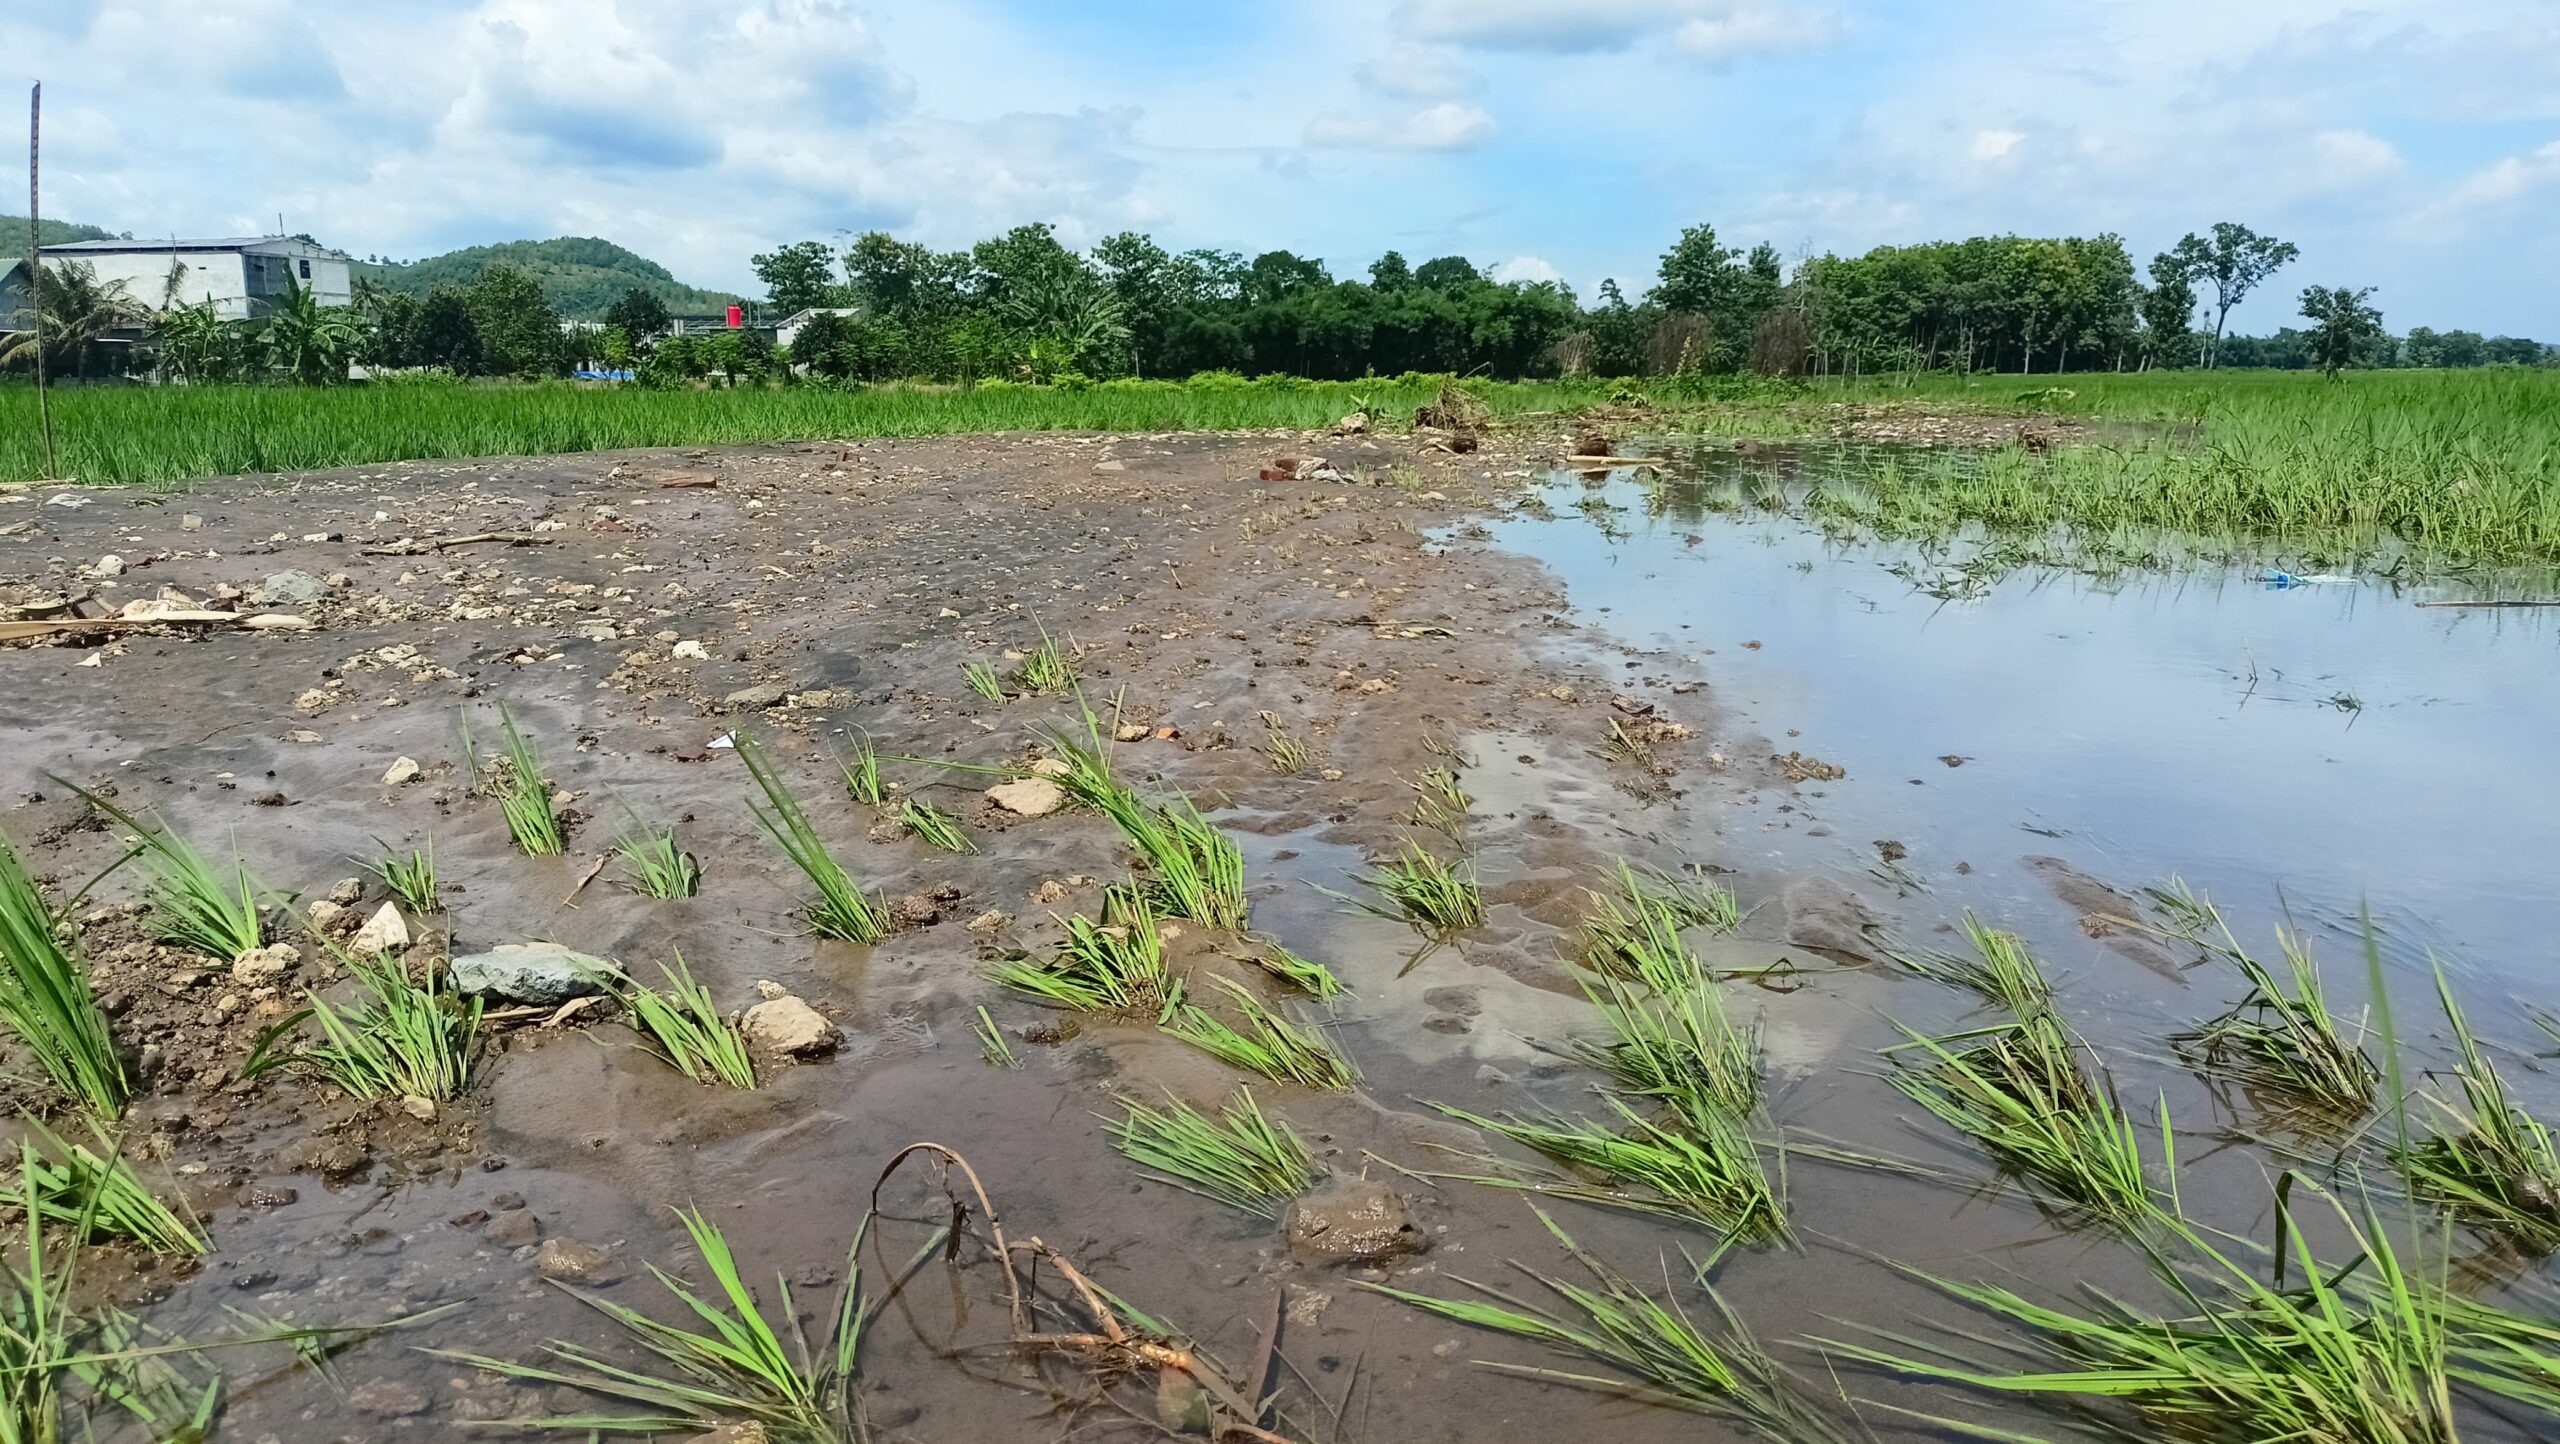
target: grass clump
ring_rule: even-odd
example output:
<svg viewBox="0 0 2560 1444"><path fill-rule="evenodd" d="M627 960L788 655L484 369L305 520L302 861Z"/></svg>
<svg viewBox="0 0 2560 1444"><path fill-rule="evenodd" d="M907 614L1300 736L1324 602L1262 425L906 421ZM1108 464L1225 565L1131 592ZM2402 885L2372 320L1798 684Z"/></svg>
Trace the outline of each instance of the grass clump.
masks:
<svg viewBox="0 0 2560 1444"><path fill-rule="evenodd" d="M1240 1089L1214 1119L1175 1099L1162 1108L1123 1099L1124 1118L1104 1124L1119 1151L1143 1167L1154 1169L1162 1181L1260 1217L1276 1217L1279 1202L1303 1192L1314 1175L1308 1147L1285 1121L1274 1120L1261 1112L1249 1089Z"/></svg>
<svg viewBox="0 0 2560 1444"><path fill-rule="evenodd" d="M1441 936L1483 924L1484 906L1472 863L1451 863L1421 848L1409 838L1404 841L1397 857L1356 880L1376 891L1385 901L1384 905L1359 903L1364 910L1405 921L1429 935Z"/></svg>
<svg viewBox="0 0 2560 1444"><path fill-rule="evenodd" d="M435 860L433 843L431 838L424 847L412 850L404 856L385 847L381 858L362 865L380 880L388 891L411 911L423 915L442 912L439 880Z"/></svg>
<svg viewBox="0 0 2560 1444"><path fill-rule="evenodd" d="M1311 751L1289 731L1285 722L1278 714L1268 710L1258 710L1255 715L1265 731L1265 738L1259 750L1273 773L1283 776L1294 776L1302 773L1311 765L1313 758Z"/></svg>
<svg viewBox="0 0 2560 1444"><path fill-rule="evenodd" d="M1906 969L1932 981L1970 991L2022 1021L2050 1013L2053 1000L2053 987L2016 933L1989 928L1968 911L1963 926L1974 951L1972 956L1946 953L1894 954L1894 960Z"/></svg>
<svg viewBox="0 0 2560 1444"><path fill-rule="evenodd" d="M996 982L1044 1001L1079 1011L1163 1016L1174 1001L1175 991L1166 966L1156 918L1144 895L1132 885L1116 884L1105 888L1101 923L1079 915L1066 919L1068 935L1064 948L1045 962L1019 958L999 962L993 975Z"/></svg>
<svg viewBox="0 0 2560 1444"><path fill-rule="evenodd" d="M1761 1096L1757 1038L1731 1020L1712 981L1701 979L1670 993L1647 991L1618 978L1602 974L1596 984L1586 980L1583 989L1613 1034L1612 1041L1579 1040L1567 1050L1571 1056L1601 1071L1629 1093L1696 1108L1714 1108L1739 1119L1758 1107Z"/></svg>
<svg viewBox="0 0 2560 1444"><path fill-rule="evenodd" d="M976 1010L976 1034L980 1041L983 1058L992 1066L1009 1069L1019 1065L1019 1059L1003 1033L985 1007L981 1005Z"/></svg>
<svg viewBox="0 0 2560 1444"><path fill-rule="evenodd" d="M1062 695L1075 690L1078 675L1065 650L1043 628L1041 645L1028 654L1014 676L1015 685L1026 694L1034 696Z"/></svg>
<svg viewBox="0 0 2560 1444"><path fill-rule="evenodd" d="M625 885L643 896L663 900L687 899L698 895L703 869L695 855L680 848L674 828L641 824L617 838L616 849L625 867Z"/></svg>
<svg viewBox="0 0 2560 1444"><path fill-rule="evenodd" d="M0 1016L56 1086L79 1106L104 1119L120 1118L133 1089L67 920L49 906L5 838L0 838Z"/></svg>
<svg viewBox="0 0 2560 1444"><path fill-rule="evenodd" d="M1412 819L1416 825L1437 831L1453 839L1462 839L1474 799L1465 791L1457 773L1451 768L1437 767L1425 770L1407 784L1417 797Z"/></svg>
<svg viewBox="0 0 2560 1444"><path fill-rule="evenodd" d="M228 870L221 869L188 840L165 828L154 828L100 795L74 786L81 797L129 831L128 858L141 858L150 875L147 893L155 931L163 939L218 962L226 964L263 944L264 930L259 904L262 892L235 851Z"/></svg>
<svg viewBox="0 0 2560 1444"><path fill-rule="evenodd" d="M839 765L848 794L855 802L876 806L885 802L887 794L881 772L881 758L875 745L866 737L856 743L850 758L839 758Z"/></svg>
<svg viewBox="0 0 2560 1444"><path fill-rule="evenodd" d="M102 1132L95 1133L104 1154L61 1138L32 1117L22 1117L21 1124L44 1149L28 1148L14 1189L0 1183L0 1204L36 1221L69 1226L84 1243L123 1238L160 1255L194 1256L210 1248L202 1233L156 1196L137 1177L118 1149L110 1145Z"/></svg>
<svg viewBox="0 0 2560 1444"><path fill-rule="evenodd" d="M1304 958L1268 937L1259 937L1252 940L1256 947L1245 958L1259 969L1295 989L1319 1000L1330 1000L1343 994L1346 990L1340 979L1323 964Z"/></svg>
<svg viewBox="0 0 2560 1444"><path fill-rule="evenodd" d="M2230 1011L2173 1040L2180 1053L2208 1074L2297 1103L2317 1115L2349 1122L2370 1108L2381 1073L2361 1045L2362 1027L2352 1041L2327 1002L2321 977L2300 937L2289 928L2278 933L2292 981L2288 991L2267 966L2243 952L2233 937L2220 949L2240 968L2250 990Z"/></svg>
<svg viewBox="0 0 2560 1444"><path fill-rule="evenodd" d="M2159 1217L2132 1123L2109 1086L2093 1079L2080 1061L2087 1047L2051 1016L2039 1016L1939 1039L1910 1032L1904 1048L1921 1061L1894 1070L1892 1085L1942 1122L1971 1138L1998 1161L2064 1201L2119 1227L2137 1228Z"/></svg>
<svg viewBox="0 0 2560 1444"><path fill-rule="evenodd" d="M552 803L552 793L533 748L522 733L509 709L499 708L505 751L490 789L499 801L511 839L526 856L555 856L565 852L565 839Z"/></svg>
<svg viewBox="0 0 2560 1444"><path fill-rule="evenodd" d="M2317 1258L2291 1213L2294 1174L2278 1188L2280 1238L2272 1283L2261 1279L2257 1259L2233 1256L2181 1221L2169 1220L2177 1253L2146 1244L2154 1271L2185 1312L2162 1313L2089 1289L2084 1307L2041 1303L2008 1289L1921 1276L1924 1281L2023 1332L2019 1339L1995 1339L1966 1330L1964 1337L1998 1350L1986 1359L1906 1336L1876 1332L1897 1349L1823 1341L1844 1355L1921 1378L2072 1402L2115 1401L2135 1407L2166 1436L2210 1441L2340 1440L2340 1444L2450 1444L2458 1437L2449 1372L2452 1306L2441 1285L2409 1268L2369 1203L2356 1211L2329 1197L2352 1256L2334 1267ZM2543 1390L2538 1408L2560 1403L2560 1396ZM2286 1286L2287 1264L2297 1266L2300 1283Z"/></svg>
<svg viewBox="0 0 2560 1444"><path fill-rule="evenodd" d="M1188 919L1219 930L1242 931L1247 918L1242 854L1233 841L1206 820L1188 798L1178 796L1172 805L1152 805L1117 784L1096 803L1100 810L1119 827L1148 866L1147 896L1152 907L1167 916Z"/></svg>
<svg viewBox="0 0 2560 1444"><path fill-rule="evenodd" d="M660 966L667 986L662 990L632 981L619 990L632 1028L647 1041L651 1051L671 1066L696 1081L751 1091L758 1083L753 1061L739 1028L719 1011L708 988L697 982L679 955L673 964Z"/></svg>
<svg viewBox="0 0 2560 1444"><path fill-rule="evenodd" d="M956 819L926 801L910 798L903 802L898 815L900 824L921 840L940 850L956 853L977 853L977 847L958 826Z"/></svg>
<svg viewBox="0 0 2560 1444"><path fill-rule="evenodd" d="M971 660L964 664L964 677L970 690L984 699L1000 703L1007 700L1001 678L991 665L983 661Z"/></svg>
<svg viewBox="0 0 2560 1444"><path fill-rule="evenodd" d="M1782 1199L1756 1144L1740 1123L1719 1110L1682 1111L1671 1124L1646 1116L1615 1097L1605 1098L1621 1126L1614 1128L1586 1119L1533 1122L1510 1116L1491 1118L1443 1104L1431 1105L1446 1115L1500 1136L1581 1171L1580 1175L1523 1175L1511 1172L1466 1176L1468 1180L1699 1223L1726 1237L1750 1239L1782 1236L1786 1231Z"/></svg>
<svg viewBox="0 0 2560 1444"><path fill-rule="evenodd" d="M414 1097L438 1102L456 1097L468 1082L477 1051L477 1031L483 1009L481 1000L460 998L438 976L425 983L412 982L399 962L374 962L344 957L361 995L352 1009L333 1004L315 993L306 993L306 1005L260 1035L242 1071L250 1079L281 1068L309 1073L362 1100ZM321 1038L280 1052L277 1046L307 1022L317 1022Z"/></svg>
<svg viewBox="0 0 2560 1444"><path fill-rule="evenodd" d="M862 891L828 850L815 827L757 741L741 736L734 747L761 797L751 797L748 805L758 825L769 835L816 890L818 897L804 907L811 930L820 937L859 943L875 943L892 932L888 912Z"/></svg>
<svg viewBox="0 0 2560 1444"><path fill-rule="evenodd" d="M1344 1090L1356 1083L1356 1072L1318 1029L1293 1022L1263 1005L1248 989L1219 978L1245 1024L1240 1030L1196 1005L1177 1003L1162 1024L1163 1030L1230 1064L1280 1081L1320 1090Z"/></svg>
<svg viewBox="0 0 2560 1444"><path fill-rule="evenodd" d="M2395 1160L2414 1193L2461 1218L2539 1252L2560 1248L2560 1156L2549 1129L2516 1104L2504 1079L2482 1051L2439 968L2436 979L2439 994L2461 1056L2453 1071L2464 1096L2459 1106L2426 1091L2419 1095L2441 1115L2432 1136L2394 1147Z"/></svg>
<svg viewBox="0 0 2560 1444"><path fill-rule="evenodd" d="M1709 881L1690 883L1662 873L1641 871L1622 860L1617 865L1610 890L1588 890L1590 905L1584 916L1584 958L1597 968L1635 973L1660 989L1662 982L1655 965L1676 953L1685 956L1677 935L1690 928L1704 927L1717 934L1733 931L1743 920L1738 900L1730 889ZM1681 969L1694 969L1694 959Z"/></svg>
<svg viewBox="0 0 2560 1444"><path fill-rule="evenodd" d="M1812 1405L1782 1365L1759 1343L1723 1298L1701 1282L1713 1323L1703 1328L1677 1300L1660 1301L1577 1243L1543 1210L1533 1208L1541 1222L1595 1282L1588 1285L1512 1264L1556 1298L1556 1304L1538 1303L1462 1277L1455 1280L1495 1302L1446 1299L1381 1285L1361 1286L1448 1320L1524 1339L1616 1369L1633 1381L1583 1373L1477 1361L1481 1366L1536 1379L1603 1391L1725 1420L1774 1444L1846 1444L1866 1436Z"/></svg>
<svg viewBox="0 0 2560 1444"><path fill-rule="evenodd" d="M700 1292L653 1264L650 1271L676 1304L681 1322L663 1322L626 1305L571 1291L615 1323L650 1357L643 1364L617 1364L578 1344L554 1341L548 1348L558 1368L436 1350L439 1355L522 1381L563 1386L638 1407L639 1414L597 1414L541 1420L541 1428L607 1434L710 1430L730 1420L756 1423L787 1444L852 1444L866 1437L857 1389L858 1348L867 1319L859 1284L860 1233L847 1255L841 1299L819 1317L826 1326L813 1346L789 1281L777 1277L773 1312L781 1323L770 1321L741 1273L724 1233L695 1210L676 1212L715 1288Z"/></svg>

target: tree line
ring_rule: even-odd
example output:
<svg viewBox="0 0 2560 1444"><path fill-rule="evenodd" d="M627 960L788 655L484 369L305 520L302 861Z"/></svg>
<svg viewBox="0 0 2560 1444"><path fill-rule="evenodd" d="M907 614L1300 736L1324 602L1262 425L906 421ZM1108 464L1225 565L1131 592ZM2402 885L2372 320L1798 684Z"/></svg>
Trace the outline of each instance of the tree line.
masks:
<svg viewBox="0 0 2560 1444"><path fill-rule="evenodd" d="M503 261L418 295L358 282L353 306L325 309L297 291L251 322L220 322L208 306L142 307L77 264L47 264L42 292L57 372L78 375L116 328L146 333L125 363L187 380L343 380L349 365L534 379L597 365L655 385L806 380L848 383L903 379L1048 383L1229 373L1344 379L1408 373L1623 377L1734 373L1803 378L1930 370L2030 373L2230 366L2314 368L2560 364L2560 349L2531 340L2419 329L2391 336L2367 288L2308 286L2298 297L2306 325L2255 338L2226 335L2230 311L2299 258L2294 244L2226 222L2186 237L2139 269L2121 237L1985 237L1785 260L1773 245L1727 246L1708 224L1684 229L1636 296L1609 279L1587 305L1564 283L1499 279L1462 256L1411 262L1391 250L1352 279L1293 252L1169 251L1145 235L1124 232L1080 253L1035 223L954 252L867 232L840 246L806 240L751 258L767 294L761 320L800 319L790 348L776 347L770 327L678 335L661 298L635 285L595 325L563 322L532 275ZM32 359L32 337L0 341L0 365Z"/></svg>

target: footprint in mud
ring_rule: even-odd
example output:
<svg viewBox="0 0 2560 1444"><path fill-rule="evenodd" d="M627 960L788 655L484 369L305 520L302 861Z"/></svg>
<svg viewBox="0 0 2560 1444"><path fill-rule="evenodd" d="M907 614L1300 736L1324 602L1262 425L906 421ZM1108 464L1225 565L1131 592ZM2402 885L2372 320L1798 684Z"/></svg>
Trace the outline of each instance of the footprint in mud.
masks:
<svg viewBox="0 0 2560 1444"><path fill-rule="evenodd" d="M1442 1034L1465 1034L1472 1031L1475 1019L1483 1011L1478 989L1471 986L1442 986L1429 989L1423 995L1424 1004L1435 1011L1422 1022L1425 1029Z"/></svg>

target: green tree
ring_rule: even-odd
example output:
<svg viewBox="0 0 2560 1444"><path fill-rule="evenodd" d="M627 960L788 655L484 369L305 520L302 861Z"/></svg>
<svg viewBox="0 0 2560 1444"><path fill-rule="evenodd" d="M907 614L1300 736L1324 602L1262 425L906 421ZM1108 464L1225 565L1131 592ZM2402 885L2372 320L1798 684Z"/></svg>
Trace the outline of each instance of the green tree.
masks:
<svg viewBox="0 0 2560 1444"><path fill-rule="evenodd" d="M786 317L805 309L843 304L845 290L834 280L834 255L826 244L813 240L794 243L752 258L751 264L758 278L767 286L769 304L777 315Z"/></svg>
<svg viewBox="0 0 2560 1444"><path fill-rule="evenodd" d="M314 292L287 276L285 294L274 302L260 329L259 343L270 365L297 384L322 386L346 382L349 363L366 342L361 316L351 307L321 307Z"/></svg>
<svg viewBox="0 0 2560 1444"><path fill-rule="evenodd" d="M1661 259L1653 297L1665 310L1710 315L1724 308L1728 296L1737 285L1740 272L1738 251L1720 244L1713 226L1701 224L1684 229L1675 245Z"/></svg>
<svg viewBox="0 0 2560 1444"><path fill-rule="evenodd" d="M2300 313L2311 322L2310 345L2313 363L2333 379L2386 339L2381 312L2368 302L2375 289L2311 286L2300 294Z"/></svg>
<svg viewBox="0 0 2560 1444"><path fill-rule="evenodd" d="M2171 253L2161 253L2149 265L2152 286L2143 293L2140 309L2145 341L2145 359L2148 365L2162 367L2184 365L2191 359L2195 332L2193 324L2197 298L2190 269L2182 259Z"/></svg>
<svg viewBox="0 0 2560 1444"><path fill-rule="evenodd" d="M1413 271L1413 283L1424 287L1441 290L1451 290L1478 283L1485 278L1471 261L1459 256L1442 256L1424 262Z"/></svg>
<svg viewBox="0 0 2560 1444"><path fill-rule="evenodd" d="M132 297L125 281L100 281L89 262L74 261L39 264L35 277L33 305L40 310L46 368L55 375L81 375L98 342L114 330L145 325L151 317L147 308ZM38 332L31 328L0 339L0 366L34 365Z"/></svg>
<svg viewBox="0 0 2560 1444"><path fill-rule="evenodd" d="M558 374L565 362L565 342L559 318L533 277L511 265L490 265L468 289L466 303L476 335L481 364L493 373L533 378Z"/></svg>
<svg viewBox="0 0 2560 1444"><path fill-rule="evenodd" d="M2298 257L2298 248L2291 243L2258 234L2244 225L2224 221L2213 226L2211 240L2189 233L2170 252L2192 280L2210 281L2215 289L2214 323L2204 357L2208 370L2216 364L2229 313L2261 282Z"/></svg>
<svg viewBox="0 0 2560 1444"><path fill-rule="evenodd" d="M204 384L235 379L242 369L244 348L238 327L220 318L210 300L197 303L172 307L159 313L154 322L153 339L164 363L190 384Z"/></svg>
<svg viewBox="0 0 2560 1444"><path fill-rule="evenodd" d="M625 291L606 311L603 319L606 325L620 328L634 344L641 344L667 332L673 323L665 302L656 293L645 288L634 286Z"/></svg>
<svg viewBox="0 0 2560 1444"><path fill-rule="evenodd" d="M1370 285L1379 292L1391 292L1401 290L1415 283L1415 274L1399 251L1389 250L1369 267Z"/></svg>
<svg viewBox="0 0 2560 1444"><path fill-rule="evenodd" d="M406 364L441 368L457 375L478 375L483 366L482 349L469 291L453 286L440 286L429 292L420 305L413 344Z"/></svg>

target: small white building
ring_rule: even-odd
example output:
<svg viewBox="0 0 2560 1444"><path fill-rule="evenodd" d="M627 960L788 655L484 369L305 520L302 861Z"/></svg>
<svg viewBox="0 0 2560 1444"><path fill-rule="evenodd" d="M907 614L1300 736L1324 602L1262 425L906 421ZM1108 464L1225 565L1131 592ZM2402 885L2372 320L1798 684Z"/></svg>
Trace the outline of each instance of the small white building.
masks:
<svg viewBox="0 0 2560 1444"><path fill-rule="evenodd" d="M130 298L153 309L210 302L222 320L243 320L261 316L294 285L309 289L321 307L347 306L353 299L349 256L292 235L198 240L91 240L42 247L40 255L47 266L73 262L89 265L101 283L122 281Z"/></svg>
<svg viewBox="0 0 2560 1444"><path fill-rule="evenodd" d="M863 313L860 307L818 307L801 309L778 323L775 328L777 344L784 347L794 346L802 329L814 318L822 314L859 319Z"/></svg>

